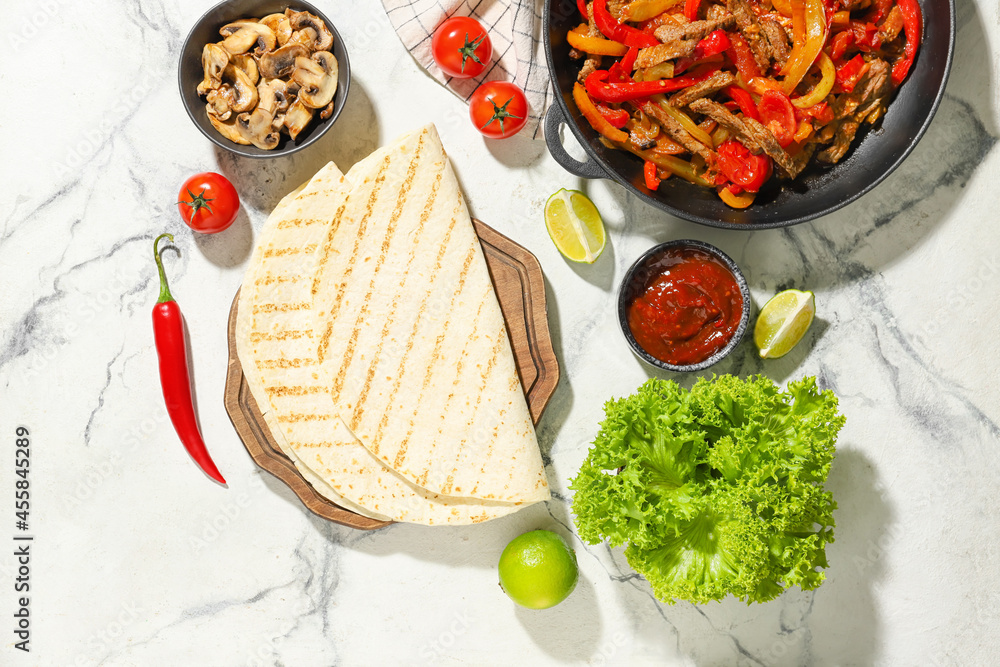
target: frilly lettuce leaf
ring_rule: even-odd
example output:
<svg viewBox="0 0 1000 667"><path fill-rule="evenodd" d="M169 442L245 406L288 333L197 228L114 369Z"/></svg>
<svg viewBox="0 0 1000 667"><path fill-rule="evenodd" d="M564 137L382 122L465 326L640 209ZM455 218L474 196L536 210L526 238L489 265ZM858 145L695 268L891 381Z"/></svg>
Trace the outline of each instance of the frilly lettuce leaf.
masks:
<svg viewBox="0 0 1000 667"><path fill-rule="evenodd" d="M730 593L750 603L771 600L791 585L811 590L822 583L826 566L825 545L833 540L833 497L823 488L835 453L835 437L845 422L832 391L819 392L813 377L790 383L784 393L769 379L759 376L744 380L729 375L698 381L689 392L667 380L650 379L632 396L607 402L604 421L585 462L569 487L575 491L573 508L580 537L592 544L605 540L613 546L626 546L625 555L631 566L646 577L658 598L668 603L680 599L698 602L718 600Z"/></svg>

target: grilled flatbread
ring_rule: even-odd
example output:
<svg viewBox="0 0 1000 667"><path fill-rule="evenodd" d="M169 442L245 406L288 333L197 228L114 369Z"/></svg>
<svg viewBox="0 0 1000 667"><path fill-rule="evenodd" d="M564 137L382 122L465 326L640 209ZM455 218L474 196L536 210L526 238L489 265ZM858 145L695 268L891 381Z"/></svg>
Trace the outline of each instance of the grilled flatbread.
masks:
<svg viewBox="0 0 1000 667"><path fill-rule="evenodd" d="M321 367L331 375L331 393L339 416L370 452L406 479L436 494L505 502L530 503L550 498L534 430L489 272L454 173L433 125L402 138L375 160L373 173L356 183L320 251L313 290L315 312L324 325L319 336L317 354Z"/></svg>
<svg viewBox="0 0 1000 667"><path fill-rule="evenodd" d="M265 225L242 287L237 321L237 349L250 387L270 429L280 446L318 492L340 505L367 516L434 525L476 523L517 511L524 504L433 493L375 457L339 418L334 391L333 368L320 359L319 341L330 312L319 313L313 308L312 291L323 292L323 279L319 277L319 256L332 252L331 239L337 238L344 213L349 210L366 183L376 179L387 156L392 160L392 151L385 148L358 164L343 178L332 164L320 172L305 188L283 200Z"/></svg>

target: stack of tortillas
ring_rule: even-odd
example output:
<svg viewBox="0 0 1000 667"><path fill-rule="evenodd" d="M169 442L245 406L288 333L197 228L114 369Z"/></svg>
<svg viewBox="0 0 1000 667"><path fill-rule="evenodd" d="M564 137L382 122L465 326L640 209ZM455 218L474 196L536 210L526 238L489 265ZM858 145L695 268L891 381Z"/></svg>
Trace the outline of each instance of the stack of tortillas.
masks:
<svg viewBox="0 0 1000 667"><path fill-rule="evenodd" d="M331 163L280 202L263 228L240 292L236 336L238 353L246 379L274 439L316 490L336 504L368 517L433 525L478 523L550 498L543 465L497 298L458 183L434 127L428 126L367 157L344 175Z"/></svg>

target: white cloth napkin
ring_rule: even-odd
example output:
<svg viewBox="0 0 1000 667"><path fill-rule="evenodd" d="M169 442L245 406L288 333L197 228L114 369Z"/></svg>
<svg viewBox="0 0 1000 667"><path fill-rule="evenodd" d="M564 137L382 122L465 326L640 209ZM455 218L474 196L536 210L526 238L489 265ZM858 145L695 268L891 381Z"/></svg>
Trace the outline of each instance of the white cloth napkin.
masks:
<svg viewBox="0 0 1000 667"><path fill-rule="evenodd" d="M542 138L541 120L554 95L549 84L542 35L542 20L543 0L397 0L382 0L389 19L404 45L418 62L436 79L466 102L483 81L504 80L515 83L525 92L529 106L529 120L522 132L538 139ZM470 16L480 21L488 30L493 46L493 61L482 75L473 79L456 79L443 74L432 58L431 37L436 27L445 19L455 15Z"/></svg>

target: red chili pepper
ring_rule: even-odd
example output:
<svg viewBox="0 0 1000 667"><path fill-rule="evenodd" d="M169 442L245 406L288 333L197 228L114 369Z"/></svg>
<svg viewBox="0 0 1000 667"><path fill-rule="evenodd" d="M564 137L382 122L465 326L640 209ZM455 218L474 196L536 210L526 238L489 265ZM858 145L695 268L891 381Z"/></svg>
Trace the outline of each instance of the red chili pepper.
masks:
<svg viewBox="0 0 1000 667"><path fill-rule="evenodd" d="M735 85L730 85L724 90L737 104L744 115L759 122L760 118L755 102L749 92Z"/></svg>
<svg viewBox="0 0 1000 667"><path fill-rule="evenodd" d="M719 70L722 66L714 66L687 76L655 81L642 81L616 82L610 81L611 73L607 70L598 70L590 74L585 81L585 86L588 93L595 100L612 103L620 103L647 97L657 94L674 92L705 80L715 72Z"/></svg>
<svg viewBox="0 0 1000 667"><path fill-rule="evenodd" d="M731 45L727 52L730 58L745 81L749 81L752 78L760 77L761 73L748 44L742 36L737 33L733 33L730 37Z"/></svg>
<svg viewBox="0 0 1000 667"><path fill-rule="evenodd" d="M651 190L657 190L661 183L661 179L657 176L657 166L652 162L647 160L644 164L644 179L646 187Z"/></svg>
<svg viewBox="0 0 1000 667"><path fill-rule="evenodd" d="M698 21L698 15L701 3L701 0L685 0L684 15L690 22Z"/></svg>
<svg viewBox="0 0 1000 667"><path fill-rule="evenodd" d="M609 12L607 6L607 0L594 0L592 7L593 16L596 26L600 32L610 39L628 45L642 48L654 46L660 43L655 37L632 27L619 23Z"/></svg>
<svg viewBox="0 0 1000 667"><path fill-rule="evenodd" d="M708 58L716 56L726 52L731 46L730 39L724 30L715 30L697 43L694 53L691 57L682 58L677 60L674 69L675 74L679 74L698 62Z"/></svg>
<svg viewBox="0 0 1000 667"><path fill-rule="evenodd" d="M840 67L836 71L836 77L837 83L843 91L848 93L852 92L860 79L870 67L864 60L862 56L859 54L852 59Z"/></svg>
<svg viewBox="0 0 1000 667"><path fill-rule="evenodd" d="M784 93L774 90L767 90L762 97L757 107L761 123L765 125L782 147L786 147L792 143L797 126L795 120L794 108L789 99Z"/></svg>
<svg viewBox="0 0 1000 667"><path fill-rule="evenodd" d="M182 315L178 305L170 293L158 245L159 241L164 238L174 241L172 234L162 234L154 240L154 255L160 279L160 295L152 313L155 344L159 360L160 379L167 410L176 431L189 454L207 475L222 484L226 482L208 453L198 427L191 391L186 354Z"/></svg>
<svg viewBox="0 0 1000 667"><path fill-rule="evenodd" d="M897 4L903 16L903 29L905 33L906 41L904 49L904 56L894 64L891 77L894 85L898 86L905 80L914 61L921 41L923 23L921 10L917 0L898 0Z"/></svg>
<svg viewBox="0 0 1000 667"><path fill-rule="evenodd" d="M848 48L854 44L855 37L853 31L848 29L840 32L835 35L832 41L831 53L830 56L832 60L837 61L841 59Z"/></svg>
<svg viewBox="0 0 1000 667"><path fill-rule="evenodd" d="M625 126L630 116L628 112L624 109L612 109L603 104L597 103L595 105L598 111L610 124L616 128L621 128Z"/></svg>

